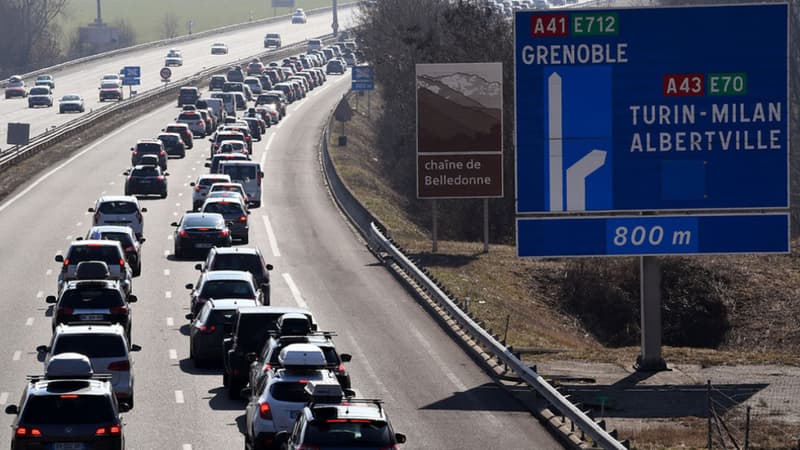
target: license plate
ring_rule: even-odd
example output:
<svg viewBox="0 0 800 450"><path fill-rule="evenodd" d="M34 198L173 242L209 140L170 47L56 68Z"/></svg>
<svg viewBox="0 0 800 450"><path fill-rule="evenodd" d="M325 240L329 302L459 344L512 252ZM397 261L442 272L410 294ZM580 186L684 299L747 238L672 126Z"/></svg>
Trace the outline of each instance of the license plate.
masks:
<svg viewBox="0 0 800 450"><path fill-rule="evenodd" d="M210 248L214 245L211 243L195 243L195 247L198 248Z"/></svg>
<svg viewBox="0 0 800 450"><path fill-rule="evenodd" d="M53 450L84 450L86 447L84 443L65 442L67 443L55 443L53 446Z"/></svg>
<svg viewBox="0 0 800 450"><path fill-rule="evenodd" d="M149 184L153 181L151 180L147 180L148 179L144 180L140 180L139 183L144 184Z"/></svg>
<svg viewBox="0 0 800 450"><path fill-rule="evenodd" d="M89 315L80 315L80 320L85 321L100 321L104 319L104 315L91 314L87 314Z"/></svg>

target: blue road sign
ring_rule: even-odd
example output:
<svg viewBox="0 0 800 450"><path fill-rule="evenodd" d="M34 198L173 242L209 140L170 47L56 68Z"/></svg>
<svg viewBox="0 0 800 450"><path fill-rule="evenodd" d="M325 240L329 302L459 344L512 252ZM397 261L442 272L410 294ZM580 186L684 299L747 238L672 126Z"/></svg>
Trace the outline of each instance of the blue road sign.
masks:
<svg viewBox="0 0 800 450"><path fill-rule="evenodd" d="M127 76L122 79L123 83L121 84L130 86L135 85L140 85L141 83L141 79L139 78L135 78L127 77Z"/></svg>
<svg viewBox="0 0 800 450"><path fill-rule="evenodd" d="M788 4L764 4L637 9L596 9L516 12L515 17L516 126L518 214L593 212L785 209L789 203L788 147L789 127L788 76Z"/></svg>
<svg viewBox="0 0 800 450"><path fill-rule="evenodd" d="M662 215L625 217L619 216L593 217L553 217L517 220L517 243L518 257L575 257L598 256L717 254L728 253L789 253L789 213L772 213L774 214L730 215L682 215L678 216Z"/></svg>
<svg viewBox="0 0 800 450"><path fill-rule="evenodd" d="M125 66L123 69L123 78L140 78L141 74L141 70L140 66Z"/></svg>
<svg viewBox="0 0 800 450"><path fill-rule="evenodd" d="M352 66L351 77L352 82L351 85L351 90L356 91L363 91L374 90L374 71L372 66Z"/></svg>
<svg viewBox="0 0 800 450"><path fill-rule="evenodd" d="M351 90L356 91L363 91L374 90L374 81L357 81L353 80L351 84Z"/></svg>

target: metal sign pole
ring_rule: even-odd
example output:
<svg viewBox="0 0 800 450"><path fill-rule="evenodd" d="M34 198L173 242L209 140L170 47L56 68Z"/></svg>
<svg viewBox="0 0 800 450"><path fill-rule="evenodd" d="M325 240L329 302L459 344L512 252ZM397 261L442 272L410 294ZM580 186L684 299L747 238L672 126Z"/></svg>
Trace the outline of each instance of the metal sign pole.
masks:
<svg viewBox="0 0 800 450"><path fill-rule="evenodd" d="M432 252L438 252L438 217L437 204L437 200L434 199L432 205L432 216L433 220L432 229Z"/></svg>
<svg viewBox="0 0 800 450"><path fill-rule="evenodd" d="M368 119L371 119L371 91L367 91L367 115Z"/></svg>
<svg viewBox="0 0 800 450"><path fill-rule="evenodd" d="M634 367L639 371L652 372L666 370L666 364L662 357L661 350L661 281L660 262L656 256L640 256L641 333L641 352Z"/></svg>
<svg viewBox="0 0 800 450"><path fill-rule="evenodd" d="M484 227L484 248L483 252L488 254L489 250L489 202L488 198L484 198L483 205L484 219L483 223Z"/></svg>

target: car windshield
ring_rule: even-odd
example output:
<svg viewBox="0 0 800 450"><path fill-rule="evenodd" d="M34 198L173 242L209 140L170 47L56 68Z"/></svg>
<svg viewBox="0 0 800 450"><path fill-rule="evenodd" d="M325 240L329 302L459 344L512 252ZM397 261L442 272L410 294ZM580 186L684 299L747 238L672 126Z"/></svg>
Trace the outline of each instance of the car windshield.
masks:
<svg viewBox="0 0 800 450"><path fill-rule="evenodd" d="M98 395L44 395L31 397L26 403L19 422L29 425L49 425L111 424L115 422L115 416L110 397Z"/></svg>
<svg viewBox="0 0 800 450"><path fill-rule="evenodd" d="M131 214L136 213L138 209L135 203L127 201L108 201L100 204L98 211L103 214Z"/></svg>
<svg viewBox="0 0 800 450"><path fill-rule="evenodd" d="M71 289L64 292L59 302L60 306L65 307L85 309L106 309L123 305L123 300L120 293L116 289L94 288L82 288L80 289Z"/></svg>
<svg viewBox="0 0 800 450"><path fill-rule="evenodd" d="M369 447L382 448L391 448L393 442L388 424L384 421L350 420L315 420L309 423L305 438L303 443L328 448L342 447L347 448Z"/></svg>
<svg viewBox="0 0 800 450"><path fill-rule="evenodd" d="M120 256L117 247L109 245L79 245L71 248L65 261L68 261L71 266L83 261L102 261L109 265L119 264Z"/></svg>
<svg viewBox="0 0 800 450"><path fill-rule="evenodd" d="M184 228L222 228L224 222L223 218L218 216L200 215L192 215L184 218L183 225Z"/></svg>
<svg viewBox="0 0 800 450"><path fill-rule="evenodd" d="M205 283L201 289L200 295L205 298L235 298L256 299L255 293L252 288L251 284L245 281L237 280L212 280Z"/></svg>
<svg viewBox="0 0 800 450"><path fill-rule="evenodd" d="M108 334L66 334L59 336L56 340L52 349L52 355L70 352L80 353L90 358L109 358L114 357L127 358L125 343L120 335Z"/></svg>

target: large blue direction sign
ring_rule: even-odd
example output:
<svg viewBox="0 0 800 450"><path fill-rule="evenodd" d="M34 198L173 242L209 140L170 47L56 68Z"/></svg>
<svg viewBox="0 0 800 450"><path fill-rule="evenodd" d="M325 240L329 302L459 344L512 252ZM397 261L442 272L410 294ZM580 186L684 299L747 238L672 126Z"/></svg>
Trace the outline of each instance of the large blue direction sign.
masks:
<svg viewBox="0 0 800 450"><path fill-rule="evenodd" d="M673 215L590 217L557 217L517 219L517 247L519 257L537 257L651 255L711 254L734 253L785 253L789 251L789 216L786 212L769 214L735 215Z"/></svg>
<svg viewBox="0 0 800 450"><path fill-rule="evenodd" d="M651 211L781 209L788 207L789 178L788 173L789 104L788 99L788 4L781 4L634 9L596 9L516 12L515 21L516 122L518 213L543 213Z"/></svg>
<svg viewBox="0 0 800 450"><path fill-rule="evenodd" d="M352 66L351 79L351 90L356 91L374 90L374 69L370 66Z"/></svg>
<svg viewBox="0 0 800 450"><path fill-rule="evenodd" d="M141 74L141 70L140 66L125 66L123 69L123 77L126 78L140 78Z"/></svg>

